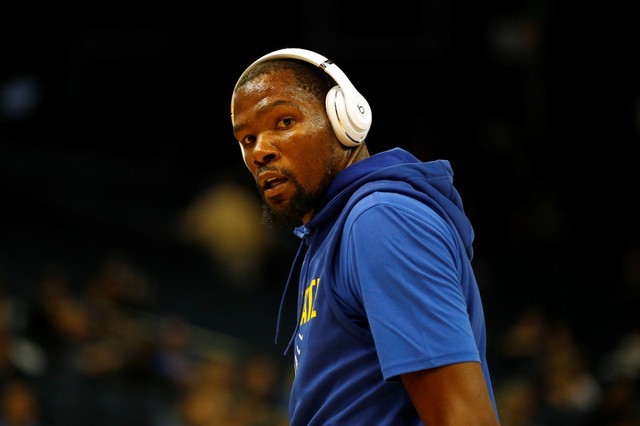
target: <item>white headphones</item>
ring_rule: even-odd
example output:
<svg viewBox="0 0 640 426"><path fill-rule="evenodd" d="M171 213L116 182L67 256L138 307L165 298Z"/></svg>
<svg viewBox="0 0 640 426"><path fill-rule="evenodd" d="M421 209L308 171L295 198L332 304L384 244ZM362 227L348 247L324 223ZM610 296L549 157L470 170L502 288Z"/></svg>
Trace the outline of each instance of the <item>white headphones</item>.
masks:
<svg viewBox="0 0 640 426"><path fill-rule="evenodd" d="M372 115L370 107L367 101L356 89L341 69L330 60L319 54L306 49L294 48L286 48L271 52L254 61L243 73L238 80L238 83L249 69L258 63L274 59L289 58L301 60L312 64L324 70L337 84L327 94L325 101L326 112L336 135L343 145L350 147L358 146L364 141L370 128L372 120Z"/></svg>

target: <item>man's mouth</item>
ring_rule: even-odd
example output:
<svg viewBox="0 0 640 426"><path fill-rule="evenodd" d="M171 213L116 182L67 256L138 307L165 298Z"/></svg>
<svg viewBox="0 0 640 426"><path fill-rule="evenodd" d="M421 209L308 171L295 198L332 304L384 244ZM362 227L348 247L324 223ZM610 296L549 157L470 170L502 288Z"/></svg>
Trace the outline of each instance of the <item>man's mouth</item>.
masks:
<svg viewBox="0 0 640 426"><path fill-rule="evenodd" d="M274 188L282 184L288 180L287 178L275 177L273 177L268 179L264 182L263 191L266 191Z"/></svg>
<svg viewBox="0 0 640 426"><path fill-rule="evenodd" d="M259 186L263 191L271 190L284 183L289 179L286 175L275 170L263 170L257 175L256 179Z"/></svg>
<svg viewBox="0 0 640 426"><path fill-rule="evenodd" d="M286 184L290 179L286 175L273 170L266 170L258 175L258 181L264 198L269 200L269 203L275 203L283 201L288 193L287 188L290 186Z"/></svg>

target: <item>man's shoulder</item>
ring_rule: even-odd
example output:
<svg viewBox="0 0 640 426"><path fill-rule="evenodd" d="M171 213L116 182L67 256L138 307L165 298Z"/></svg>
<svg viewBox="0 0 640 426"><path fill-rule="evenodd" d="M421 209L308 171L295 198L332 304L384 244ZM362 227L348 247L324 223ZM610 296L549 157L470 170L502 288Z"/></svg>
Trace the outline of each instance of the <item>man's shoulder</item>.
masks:
<svg viewBox="0 0 640 426"><path fill-rule="evenodd" d="M348 210L348 215L351 221L363 215L374 216L379 220L381 225L387 220L396 220L401 217L406 217L408 216L428 221L437 220L439 223L441 219L429 204L418 198L401 191L395 191L387 189L369 191L360 197L356 197L356 199Z"/></svg>
<svg viewBox="0 0 640 426"><path fill-rule="evenodd" d="M378 205L387 205L400 207L402 206L427 207L427 205L416 196L412 194L413 190L410 184L406 182L390 181L377 181L367 183L354 192L351 198L351 210L358 209L366 209Z"/></svg>

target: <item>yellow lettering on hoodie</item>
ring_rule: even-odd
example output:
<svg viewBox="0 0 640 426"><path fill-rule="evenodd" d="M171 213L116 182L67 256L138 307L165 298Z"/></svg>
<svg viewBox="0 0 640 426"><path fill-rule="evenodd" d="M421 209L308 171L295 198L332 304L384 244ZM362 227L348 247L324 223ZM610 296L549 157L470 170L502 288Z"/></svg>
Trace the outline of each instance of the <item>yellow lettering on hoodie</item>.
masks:
<svg viewBox="0 0 640 426"><path fill-rule="evenodd" d="M319 283L320 278L317 278L312 280L310 284L306 288L304 292L303 301L303 307L301 316L300 325L302 325L316 316L315 306L314 308L315 297Z"/></svg>

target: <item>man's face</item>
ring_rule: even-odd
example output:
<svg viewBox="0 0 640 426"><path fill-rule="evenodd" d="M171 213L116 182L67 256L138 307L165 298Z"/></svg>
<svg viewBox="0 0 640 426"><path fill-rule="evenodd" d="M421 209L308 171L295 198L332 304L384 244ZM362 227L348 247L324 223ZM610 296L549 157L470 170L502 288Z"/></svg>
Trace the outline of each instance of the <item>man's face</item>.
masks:
<svg viewBox="0 0 640 426"><path fill-rule="evenodd" d="M293 224L310 220L313 211L335 176L344 166L346 152L333 133L324 108L324 103L297 85L292 70L280 70L258 77L236 91L233 100L233 118L234 134L240 145L245 164L254 177L267 207L267 217L273 222Z"/></svg>

